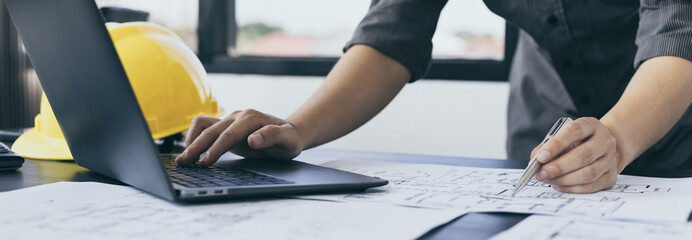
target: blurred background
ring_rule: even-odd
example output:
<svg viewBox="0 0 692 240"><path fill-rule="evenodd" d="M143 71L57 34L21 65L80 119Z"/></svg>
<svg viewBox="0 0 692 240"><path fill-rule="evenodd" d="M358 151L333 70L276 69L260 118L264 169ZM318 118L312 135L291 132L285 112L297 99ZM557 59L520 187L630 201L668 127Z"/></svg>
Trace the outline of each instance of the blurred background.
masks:
<svg viewBox="0 0 692 240"><path fill-rule="evenodd" d="M176 32L200 58L208 71L213 93L227 112L241 109L252 108L280 117L287 117L318 88L324 77L342 54L342 49L371 4L369 0L198 0L96 0L106 21L123 21L146 20L162 25ZM508 91L507 72L516 39L516 30L499 17L489 11L481 0L450 0L442 13L433 42L433 65L425 79L408 85L402 92L381 114L358 130L325 146L331 148L373 151L493 158L505 158L506 114ZM39 113L40 85L6 11L3 5L0 10L0 129L13 129L33 127L33 118Z"/></svg>

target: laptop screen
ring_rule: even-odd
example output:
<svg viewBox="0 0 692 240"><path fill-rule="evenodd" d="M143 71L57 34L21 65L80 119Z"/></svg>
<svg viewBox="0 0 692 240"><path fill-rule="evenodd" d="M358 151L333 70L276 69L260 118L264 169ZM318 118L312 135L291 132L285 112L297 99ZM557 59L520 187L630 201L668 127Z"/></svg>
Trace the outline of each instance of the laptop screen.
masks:
<svg viewBox="0 0 692 240"><path fill-rule="evenodd" d="M149 129L121 63L95 3L91 0L5 0L6 5L53 110L75 160L79 165L168 199L174 198L171 187L150 134Z"/></svg>

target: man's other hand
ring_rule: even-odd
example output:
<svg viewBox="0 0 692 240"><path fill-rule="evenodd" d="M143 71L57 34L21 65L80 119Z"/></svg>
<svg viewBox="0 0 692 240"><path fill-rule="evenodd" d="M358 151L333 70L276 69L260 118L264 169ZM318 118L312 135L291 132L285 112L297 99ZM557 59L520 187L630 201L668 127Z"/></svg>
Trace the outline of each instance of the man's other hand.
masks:
<svg viewBox="0 0 692 240"><path fill-rule="evenodd" d="M537 156L538 161L544 164L534 176L540 182L551 185L555 189L562 192L575 193L591 193L612 187L616 182L617 176L622 169L619 169L619 157L616 147L616 139L605 125L595 118L584 117L569 123L547 142L535 148L531 156Z"/></svg>

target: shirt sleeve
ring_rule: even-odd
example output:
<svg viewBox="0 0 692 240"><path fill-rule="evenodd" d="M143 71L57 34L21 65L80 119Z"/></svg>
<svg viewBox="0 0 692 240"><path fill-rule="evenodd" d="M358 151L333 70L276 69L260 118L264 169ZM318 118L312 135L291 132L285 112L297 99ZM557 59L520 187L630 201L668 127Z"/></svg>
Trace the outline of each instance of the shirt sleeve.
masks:
<svg viewBox="0 0 692 240"><path fill-rule="evenodd" d="M636 41L638 48L634 62L635 70L643 62L651 58L661 56L674 56L684 58L692 61L692 1L688 0L641 0L639 12L639 28L637 32Z"/></svg>
<svg viewBox="0 0 692 240"><path fill-rule="evenodd" d="M363 44L375 49L398 62L408 69L411 76L410 83L422 77L429 68L431 60L432 44L431 40L435 31L440 13L447 1L443 0L372 0L369 11L358 26L352 38L344 48L344 52L354 45Z"/></svg>

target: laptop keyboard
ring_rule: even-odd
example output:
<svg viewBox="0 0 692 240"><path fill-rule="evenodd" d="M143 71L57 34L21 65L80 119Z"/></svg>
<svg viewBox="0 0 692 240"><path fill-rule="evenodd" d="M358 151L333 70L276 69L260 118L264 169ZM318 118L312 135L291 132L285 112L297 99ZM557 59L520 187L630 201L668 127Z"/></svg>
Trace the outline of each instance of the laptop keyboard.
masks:
<svg viewBox="0 0 692 240"><path fill-rule="evenodd" d="M209 167L200 167L195 165L191 166L181 166L176 164L172 158L164 157L164 165L171 180L176 183L186 187L220 187L239 186L262 185L293 184L293 182L237 168L223 168L211 166Z"/></svg>

